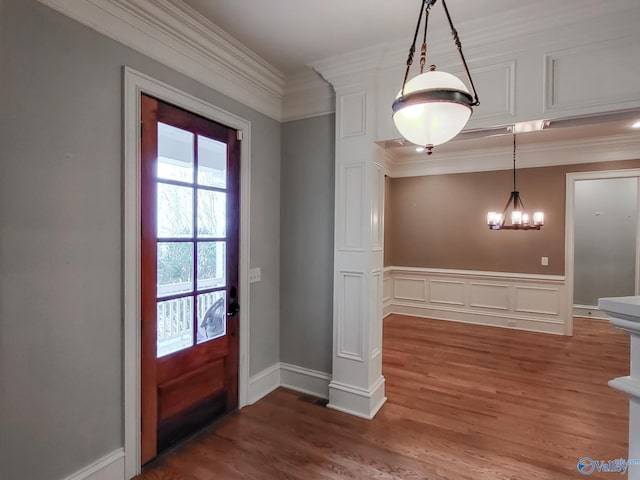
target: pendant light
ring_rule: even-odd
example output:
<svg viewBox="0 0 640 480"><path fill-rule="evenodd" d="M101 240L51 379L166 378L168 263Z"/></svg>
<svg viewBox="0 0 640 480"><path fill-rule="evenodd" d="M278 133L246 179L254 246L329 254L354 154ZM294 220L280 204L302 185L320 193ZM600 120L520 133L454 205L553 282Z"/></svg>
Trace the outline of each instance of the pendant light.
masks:
<svg viewBox="0 0 640 480"><path fill-rule="evenodd" d="M513 134L513 189L502 213L492 211L487 213L487 224L491 230L540 230L544 223L544 213L541 211L534 212L532 218L526 212L518 190L516 186L516 134L514 125ZM506 223L508 218L511 223Z"/></svg>
<svg viewBox="0 0 640 480"><path fill-rule="evenodd" d="M453 24L445 0L441 0L451 31L454 43L458 51L473 93L473 97L462 81L453 75L445 72L437 71L435 66L431 65L428 72L424 71L427 49L427 28L430 9L438 0L422 0L420 12L408 58L402 87L392 106L394 123L401 134L408 140L419 146L424 147L427 153L431 154L434 146L445 143L455 137L464 127L468 121L474 107L479 105L478 96L465 59L458 33ZM424 15L424 31L420 59L420 74L408 81L408 77L413 61L418 35Z"/></svg>

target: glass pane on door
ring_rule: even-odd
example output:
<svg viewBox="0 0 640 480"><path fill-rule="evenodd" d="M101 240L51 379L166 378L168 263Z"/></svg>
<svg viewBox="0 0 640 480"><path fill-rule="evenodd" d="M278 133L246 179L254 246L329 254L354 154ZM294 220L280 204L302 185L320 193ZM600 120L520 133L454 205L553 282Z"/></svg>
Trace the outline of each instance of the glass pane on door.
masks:
<svg viewBox="0 0 640 480"><path fill-rule="evenodd" d="M157 358L165 356L190 347L193 345L193 297L190 296L166 301L157 302Z"/></svg>
<svg viewBox="0 0 640 480"><path fill-rule="evenodd" d="M198 184L208 186L222 188L226 188L227 180L227 144L198 135Z"/></svg>
<svg viewBox="0 0 640 480"><path fill-rule="evenodd" d="M206 190L198 190L198 237L203 238L224 238L226 234L226 193L222 192Z"/></svg>
<svg viewBox="0 0 640 480"><path fill-rule="evenodd" d="M158 183L157 188L157 236L161 238L184 238L193 236L193 188L162 183Z"/></svg>
<svg viewBox="0 0 640 480"><path fill-rule="evenodd" d="M197 343L200 344L220 337L226 335L226 289L205 294L197 295Z"/></svg>
<svg viewBox="0 0 640 480"><path fill-rule="evenodd" d="M193 291L194 270L193 257L193 253L194 244L191 242L158 242L157 247L157 297L165 297Z"/></svg>
<svg viewBox="0 0 640 480"><path fill-rule="evenodd" d="M158 154L157 177L161 179L175 180L184 182L193 183L194 150L193 146L194 140L194 134L188 131L159 122L158 125Z"/></svg>
<svg viewBox="0 0 640 480"><path fill-rule="evenodd" d="M197 286L198 290L202 290L223 287L226 285L226 242L198 242L198 271Z"/></svg>

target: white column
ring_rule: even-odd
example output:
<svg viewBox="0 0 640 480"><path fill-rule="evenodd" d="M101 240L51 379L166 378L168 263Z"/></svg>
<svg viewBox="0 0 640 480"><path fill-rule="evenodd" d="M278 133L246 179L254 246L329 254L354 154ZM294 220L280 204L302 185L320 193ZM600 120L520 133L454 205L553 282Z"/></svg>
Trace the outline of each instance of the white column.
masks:
<svg viewBox="0 0 640 480"><path fill-rule="evenodd" d="M375 144L377 88L372 71L362 68L348 74L319 70L322 75L331 82L335 90L336 106L334 282L334 319L333 369L328 407L371 420L386 400L382 372L383 212L384 200L384 151Z"/></svg>
<svg viewBox="0 0 640 480"><path fill-rule="evenodd" d="M615 378L609 382L609 386L629 395L630 399L629 418L629 448L628 459L640 459L640 296L633 297L601 298L598 303L599 309L605 311L610 317L610 322L616 327L630 334L631 338L630 372L629 376ZM628 480L640 480L640 465L630 465L628 472Z"/></svg>

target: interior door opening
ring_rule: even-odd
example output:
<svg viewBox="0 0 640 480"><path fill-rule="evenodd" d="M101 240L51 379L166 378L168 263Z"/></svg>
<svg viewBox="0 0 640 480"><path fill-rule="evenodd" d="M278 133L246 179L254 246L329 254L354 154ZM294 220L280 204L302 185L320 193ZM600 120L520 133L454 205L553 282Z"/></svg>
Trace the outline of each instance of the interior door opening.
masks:
<svg viewBox="0 0 640 480"><path fill-rule="evenodd" d="M141 463L146 463L166 448L238 406L238 298L240 147L237 131L146 95L141 95L141 229L142 271L141 346Z"/></svg>
<svg viewBox="0 0 640 480"><path fill-rule="evenodd" d="M575 186L574 237L574 316L606 318L604 314L597 309L598 298L606 297L635 295L638 290L638 257L637 253L638 237L638 177L628 177L626 178L606 178L577 180Z"/></svg>

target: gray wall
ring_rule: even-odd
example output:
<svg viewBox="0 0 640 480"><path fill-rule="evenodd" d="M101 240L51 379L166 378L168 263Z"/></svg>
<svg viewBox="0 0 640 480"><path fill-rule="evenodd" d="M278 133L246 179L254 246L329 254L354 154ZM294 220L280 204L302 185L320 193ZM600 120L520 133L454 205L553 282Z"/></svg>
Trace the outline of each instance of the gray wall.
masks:
<svg viewBox="0 0 640 480"><path fill-rule="evenodd" d="M334 229L334 134L335 114L283 123L282 134L281 238L281 361L328 373L332 372L333 306L333 251Z"/></svg>
<svg viewBox="0 0 640 480"><path fill-rule="evenodd" d="M597 300L601 297L634 295L635 271L636 237L638 210L638 186L636 178L620 178L616 179L583 180L575 183L575 216L574 239L575 245L574 268L574 304L592 306L597 305Z"/></svg>
<svg viewBox="0 0 640 480"><path fill-rule="evenodd" d="M32 0L2 0L0 20L0 467L0 479L58 480L122 446L123 370L123 356L122 327L122 65L128 65L251 121L253 136L251 202L251 265L262 267L262 282L251 286L251 369L252 375L279 361L280 201L280 124L60 15Z"/></svg>

